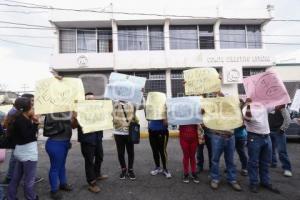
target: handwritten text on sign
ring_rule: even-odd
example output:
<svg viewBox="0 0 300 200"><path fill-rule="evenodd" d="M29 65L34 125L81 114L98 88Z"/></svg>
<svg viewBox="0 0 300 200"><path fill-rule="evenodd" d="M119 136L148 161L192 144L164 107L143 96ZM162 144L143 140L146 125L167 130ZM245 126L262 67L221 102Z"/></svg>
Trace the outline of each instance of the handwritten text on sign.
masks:
<svg viewBox="0 0 300 200"><path fill-rule="evenodd" d="M83 85L81 79L73 78L64 78L61 80L54 78L47 79L41 80L36 83L35 102L35 114L42 114L55 113L60 112L75 111L75 101L84 100L84 90Z"/></svg>
<svg viewBox="0 0 300 200"><path fill-rule="evenodd" d="M265 72L257 74L258 75L251 76L244 79L244 85L247 97L252 99L253 102L258 102L263 104L267 107L272 108L279 105L286 104L290 103L291 101L288 93L282 81L278 76L273 70L269 70Z"/></svg>
<svg viewBox="0 0 300 200"><path fill-rule="evenodd" d="M157 120L166 119L166 94L159 92L149 92L147 97L146 106L146 118L149 120Z"/></svg>
<svg viewBox="0 0 300 200"><path fill-rule="evenodd" d="M80 101L77 103L78 121L82 128L84 133L88 133L103 130L113 129L113 122L112 113L113 109L112 102L111 100L88 100L84 101Z"/></svg>
<svg viewBox="0 0 300 200"><path fill-rule="evenodd" d="M205 126L211 129L220 130L229 130L234 129L240 127L243 123L241 111L240 107L240 103L238 97L228 96L224 97L210 98L205 98L201 100L202 102L203 108L205 111L205 113L203 117L203 121Z"/></svg>
<svg viewBox="0 0 300 200"><path fill-rule="evenodd" d="M188 95L198 95L206 93L216 92L220 91L221 87L221 80L220 80L218 72L213 68L196 68L194 69L186 70L182 73L184 73L185 89L185 94Z"/></svg>

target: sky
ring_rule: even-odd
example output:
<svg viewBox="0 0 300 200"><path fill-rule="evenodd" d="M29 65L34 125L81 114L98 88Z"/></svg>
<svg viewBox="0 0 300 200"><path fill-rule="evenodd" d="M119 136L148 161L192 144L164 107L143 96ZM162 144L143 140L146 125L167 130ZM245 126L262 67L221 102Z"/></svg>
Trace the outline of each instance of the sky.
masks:
<svg viewBox="0 0 300 200"><path fill-rule="evenodd" d="M16 91L33 90L36 81L47 77L51 77L49 70L50 57L54 52L54 48L57 41L53 31L49 30L28 30L5 28L8 26L14 26L0 22L0 90L3 89ZM265 9L269 3L275 7L271 14L276 19L300 19L300 0L212 0L208 1L204 0L137 0L87 0L83 1L65 0L18 0L21 2L39 4L62 8L92 9L96 9L100 10L105 9L110 11L109 3L113 3L115 11L139 12L152 13L182 14L184 10L185 14L198 13L197 17L208 10L215 12L217 7L221 10L234 13L240 11L246 10L254 14ZM0 5L0 21L5 21L50 26L49 21L53 16L53 12L45 10L28 9L11 7ZM300 22L271 22L265 27L264 35L287 35L296 34L300 35ZM294 59L300 61L300 45L267 45L266 49L279 60ZM269 36L264 38L264 42L289 43L296 43L300 44L300 37L281 37ZM5 0L0 0L0 4L20 4ZM39 47L35 47L23 46L17 43L24 43ZM31 36L30 38L22 37L15 37L15 35L20 35ZM61 12L62 15L66 13Z"/></svg>

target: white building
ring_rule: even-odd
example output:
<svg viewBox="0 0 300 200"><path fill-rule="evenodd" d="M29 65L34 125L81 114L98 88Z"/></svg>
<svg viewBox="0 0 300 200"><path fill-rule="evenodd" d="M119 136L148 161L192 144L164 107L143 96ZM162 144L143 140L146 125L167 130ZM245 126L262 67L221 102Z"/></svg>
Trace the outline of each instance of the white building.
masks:
<svg viewBox="0 0 300 200"><path fill-rule="evenodd" d="M120 15L78 14L71 17L64 15L55 15L51 22L57 29L58 38L56 51L51 57L51 66L64 76L78 76L84 74L92 74L93 76L83 78L86 91L90 91L102 96L104 89L104 82L96 75L103 74L107 77L113 71L140 76L147 78L145 92L154 91L166 92L169 97L180 96L184 95L182 71L189 68L200 67L216 67L221 74L223 71L223 90L227 93L235 93L244 91L240 83L242 76L248 76L263 71L267 68L273 66L273 59L264 47L263 40L264 27L271 18L266 10L262 12L248 13L237 12L235 13L211 14L206 18L144 16Z"/></svg>

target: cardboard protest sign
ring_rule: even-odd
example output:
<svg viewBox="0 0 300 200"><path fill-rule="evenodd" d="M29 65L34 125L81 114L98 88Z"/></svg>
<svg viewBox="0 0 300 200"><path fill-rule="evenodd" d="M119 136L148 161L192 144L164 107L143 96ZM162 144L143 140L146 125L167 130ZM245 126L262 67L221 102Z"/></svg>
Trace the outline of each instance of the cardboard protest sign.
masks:
<svg viewBox="0 0 300 200"><path fill-rule="evenodd" d="M273 108L278 105L287 104L291 102L289 95L282 81L278 76L273 70L268 70L266 72L251 76L244 79L244 84L245 90L247 97L252 99L253 102L257 102L261 103L267 107L268 108Z"/></svg>
<svg viewBox="0 0 300 200"><path fill-rule="evenodd" d="M0 95L0 104L2 104L5 100L5 95Z"/></svg>
<svg viewBox="0 0 300 200"><path fill-rule="evenodd" d="M186 70L182 73L184 73L185 89L185 94L188 95L198 95L202 94L207 93L217 92L221 90L221 80L220 80L218 72L213 68L196 68L194 69Z"/></svg>
<svg viewBox="0 0 300 200"><path fill-rule="evenodd" d="M103 130L113 129L113 119L112 114L113 108L112 101L110 100L86 100L84 101L79 101L77 104L77 118L80 125L81 126L84 133L88 133Z"/></svg>
<svg viewBox="0 0 300 200"><path fill-rule="evenodd" d="M203 122L205 126L211 129L220 130L229 130L237 128L241 126L242 126L243 122L239 99L238 97L230 96L225 96L227 97L205 98L201 100L203 109L205 110L205 113L203 117Z"/></svg>
<svg viewBox="0 0 300 200"><path fill-rule="evenodd" d="M81 79L75 78L64 78L61 80L54 78L45 79L41 80L36 83L35 102L34 108L36 114L45 114L63 112L76 111L75 102L79 100L84 100L84 88Z"/></svg>
<svg viewBox="0 0 300 200"><path fill-rule="evenodd" d="M199 124L202 122L202 118L200 102L200 97L196 97L194 96L192 97L182 97L172 98L167 100L167 113L168 123L174 125L184 125L195 124Z"/></svg>
<svg viewBox="0 0 300 200"><path fill-rule="evenodd" d="M298 89L295 94L294 99L293 97L293 101L290 108L291 110L299 112L300 108L300 89Z"/></svg>
<svg viewBox="0 0 300 200"><path fill-rule="evenodd" d="M123 81L127 80L134 84L137 88L144 88L146 82L146 78L142 77L128 75L114 72L113 71L110 75L109 79L109 83L111 83L115 81Z"/></svg>
<svg viewBox="0 0 300 200"><path fill-rule="evenodd" d="M149 92L147 97L146 106L146 119L151 120L157 120L166 119L166 94L159 92Z"/></svg>
<svg viewBox="0 0 300 200"><path fill-rule="evenodd" d="M142 101L143 95L142 90L145 86L146 78L139 77L116 73L112 73L109 80L109 84L106 87L104 97L112 100L116 100L130 102L136 104L140 104Z"/></svg>

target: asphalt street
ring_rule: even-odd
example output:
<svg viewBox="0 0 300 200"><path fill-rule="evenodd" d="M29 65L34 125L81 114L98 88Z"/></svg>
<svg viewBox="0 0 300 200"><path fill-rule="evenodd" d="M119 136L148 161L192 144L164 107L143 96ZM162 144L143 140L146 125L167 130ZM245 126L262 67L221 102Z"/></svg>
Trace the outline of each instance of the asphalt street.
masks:
<svg viewBox="0 0 300 200"><path fill-rule="evenodd" d="M281 200L285 199L294 200L300 200L300 163L299 159L300 151L300 145L297 143L289 143L288 148L293 166L294 177L290 178L283 177L281 168L271 169L271 176L274 185L280 189L282 193L280 195L271 193L263 189L257 194L250 193L248 187L248 178L238 175L238 179L243 187L243 192L235 192L227 185L224 173L223 180L219 190L213 191L209 186L209 174L207 170L207 165L205 166L206 170L200 175L201 184L195 184L191 182L188 184L182 183L181 179L182 175L182 152L177 138L173 138L169 140L168 149L169 158L168 167L174 178L167 180L164 176L160 175L154 177L150 175L150 171L154 166L151 150L148 139L143 139L140 144L135 146L135 163L134 168L138 179L134 181L126 180L119 180L119 172L120 174L119 164L117 160L116 147L113 140L106 140L103 142L105 155L102 169L103 173L109 175L109 179L104 181L98 182L102 190L99 194L91 194L87 189L87 184L85 178L84 161L80 151L80 145L74 140L73 146L69 153L67 161L67 166L68 182L73 185L75 191L68 193L64 193L64 199L73 200L92 200L96 199L109 200L172 200L176 199L181 200L193 199L202 200L255 200ZM49 199L49 188L48 179L49 159L44 147L44 141L40 141L39 148L39 154L38 175L44 177L44 181L36 185L36 189L40 199L45 200ZM5 164L1 166L2 178L8 162L9 152ZM19 199L23 199L22 194L23 189L19 186ZM221 170L224 171L224 162L222 159L221 164ZM240 169L240 164L237 159L237 168Z"/></svg>

